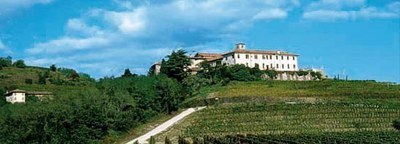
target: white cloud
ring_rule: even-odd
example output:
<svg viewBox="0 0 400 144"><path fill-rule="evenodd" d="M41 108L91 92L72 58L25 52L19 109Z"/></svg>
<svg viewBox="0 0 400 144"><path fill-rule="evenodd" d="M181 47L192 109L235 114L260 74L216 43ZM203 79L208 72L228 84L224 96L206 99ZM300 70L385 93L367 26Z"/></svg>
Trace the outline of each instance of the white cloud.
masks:
<svg viewBox="0 0 400 144"><path fill-rule="evenodd" d="M179 47L193 48L199 45L203 45L223 40L228 40L243 29L247 28L257 21L268 21L276 19L286 19L288 11L292 8L300 5L299 0L254 0L250 1L240 0L206 0L202 1L192 0L177 0L166 2L162 2L152 3L148 2L140 5L134 5L129 1L115 0L122 9L116 10L92 9L78 18L73 18L69 20L65 27L65 35L59 38L45 42L33 44L35 45L26 51L30 57L26 63L47 66L54 63L61 66L65 66L75 68L94 74L98 77L106 75L118 74L122 72L124 68L132 68L142 73L152 64Z"/></svg>
<svg viewBox="0 0 400 144"><path fill-rule="evenodd" d="M88 26L82 19L78 19L74 18L73 19L69 19L67 23L66 29L68 34L71 35L91 36L98 36L103 35L106 33L99 28L100 27L94 26Z"/></svg>
<svg viewBox="0 0 400 144"><path fill-rule="evenodd" d="M5 16L11 13L16 12L20 10L22 9L20 8L27 8L36 4L46 4L51 2L54 0L0 0L0 17Z"/></svg>
<svg viewBox="0 0 400 144"><path fill-rule="evenodd" d="M317 11L312 11L304 13L303 16L304 19L309 19L326 20L339 20L348 19L350 16L351 12L346 11L342 11L326 10L315 10Z"/></svg>
<svg viewBox="0 0 400 144"><path fill-rule="evenodd" d="M104 15L104 18L113 24L116 25L121 32L127 34L131 34L145 29L146 23L145 18L146 8L137 8L132 11L124 12L106 11Z"/></svg>
<svg viewBox="0 0 400 144"><path fill-rule="evenodd" d="M98 47L100 47L109 43L109 40L99 37L80 38L76 38L65 37L58 39L54 40L44 43L39 43L34 45L34 48L29 49L26 51L30 54L55 54L81 50L92 49Z"/></svg>
<svg viewBox="0 0 400 144"><path fill-rule="evenodd" d="M276 9L272 9L264 10L260 12L253 16L253 19L259 20L262 19L281 19L286 18L288 14L287 13L286 11L278 8L274 8Z"/></svg>
<svg viewBox="0 0 400 144"><path fill-rule="evenodd" d="M371 19L378 18L382 19L395 18L399 18L400 16L399 10L400 6L399 2L395 2L390 4L385 8L378 8L370 6L365 6L365 0L324 0L312 3L306 8L306 10L302 16L303 19L312 20L333 21L338 20L346 20L367 19Z"/></svg>

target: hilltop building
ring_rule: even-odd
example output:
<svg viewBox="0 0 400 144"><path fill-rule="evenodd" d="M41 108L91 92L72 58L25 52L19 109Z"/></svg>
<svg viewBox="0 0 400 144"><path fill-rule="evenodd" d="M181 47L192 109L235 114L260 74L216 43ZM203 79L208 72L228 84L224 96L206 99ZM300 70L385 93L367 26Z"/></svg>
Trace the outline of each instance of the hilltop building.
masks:
<svg viewBox="0 0 400 144"><path fill-rule="evenodd" d="M245 43L239 43L235 46L234 50L229 52L220 54L216 53L198 53L193 56L189 57L191 64L188 70L191 74L196 74L200 69L200 62L207 61L211 66L224 65L229 66L233 65L238 64L244 65L251 68L257 67L261 70L273 70L278 72L277 80L312 80L312 77L309 75L303 76L299 76L293 73L299 71L298 62L298 54L291 53L278 50L273 51L267 50L251 50L247 49ZM158 62L151 67L155 74L158 74L162 63Z"/></svg>
<svg viewBox="0 0 400 144"><path fill-rule="evenodd" d="M7 102L9 102L13 104L16 103L25 103L27 95L28 96L33 96L37 97L41 100L42 100L44 96L49 96L53 94L50 92L30 92L18 89L7 92L7 93L4 94L5 97Z"/></svg>

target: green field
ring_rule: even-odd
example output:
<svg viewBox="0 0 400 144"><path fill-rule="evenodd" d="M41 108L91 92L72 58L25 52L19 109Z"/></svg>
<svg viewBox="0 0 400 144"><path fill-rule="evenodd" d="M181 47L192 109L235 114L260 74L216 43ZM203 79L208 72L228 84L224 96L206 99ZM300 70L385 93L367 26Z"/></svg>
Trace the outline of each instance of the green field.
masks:
<svg viewBox="0 0 400 144"><path fill-rule="evenodd" d="M400 86L386 83L380 83L369 81L321 81L305 82L271 81L260 81L256 82L234 82L224 86L216 86L203 88L196 98L189 99L192 103L204 101L210 107L193 115L163 134L158 135L157 138L161 142L165 136L169 136L172 140L176 140L177 135L188 139L196 137L201 139L205 139L210 137L215 138L212 140L231 141L237 134L244 135L250 135L255 141L270 140L277 140L276 143L290 143L284 136L292 139L296 142L304 142L307 137L314 140L323 139L331 139L340 138L362 142L390 142L400 139L392 125L393 120L400 119ZM361 141L365 134L377 139L377 141ZM382 135L387 137L381 138Z"/></svg>

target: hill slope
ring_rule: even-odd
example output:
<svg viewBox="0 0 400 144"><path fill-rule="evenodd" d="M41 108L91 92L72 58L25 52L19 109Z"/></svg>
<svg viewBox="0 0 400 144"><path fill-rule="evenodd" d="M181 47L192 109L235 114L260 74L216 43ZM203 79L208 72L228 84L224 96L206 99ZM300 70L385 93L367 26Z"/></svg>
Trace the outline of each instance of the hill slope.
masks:
<svg viewBox="0 0 400 144"><path fill-rule="evenodd" d="M292 137L294 142L300 142L303 140L298 136L309 136L310 139L330 139L329 135L345 138L354 135L353 140L371 140L361 136L367 134L374 138L378 138L378 142L390 142L399 138L398 136L394 135L395 131L392 125L392 121L400 118L400 86L368 81L327 81L301 82L264 81L260 82L236 82L223 86L212 87L204 88L197 98L192 98L190 104L196 104L206 101L206 103L211 104L208 109L202 111L187 119L170 130L158 136L157 139L162 142L166 135L176 141L178 135L187 138L199 137L201 139L206 137L214 137L224 142L233 140L228 138L237 138L237 134L246 135L250 135L256 140L261 140L257 137L263 137L268 140L272 139L285 141L285 137ZM380 141L379 136L386 135L388 139ZM358 141L361 142L372 142L370 141Z"/></svg>
<svg viewBox="0 0 400 144"><path fill-rule="evenodd" d="M94 80L87 75L82 73L78 74L78 78L71 78L72 69L60 68L56 71L52 71L48 68L36 67L28 67L23 68L11 67L3 67L0 71L0 93L4 93L5 90L21 89L31 91L47 91L54 92L67 91L75 89L82 89L86 87L94 85ZM44 77L44 83L39 83L39 79L40 75Z"/></svg>

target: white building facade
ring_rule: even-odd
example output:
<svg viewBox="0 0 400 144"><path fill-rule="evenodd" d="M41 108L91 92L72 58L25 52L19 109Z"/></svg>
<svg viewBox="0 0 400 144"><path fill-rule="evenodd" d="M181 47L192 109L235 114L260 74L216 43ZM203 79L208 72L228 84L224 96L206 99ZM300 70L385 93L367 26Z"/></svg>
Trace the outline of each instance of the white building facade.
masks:
<svg viewBox="0 0 400 144"><path fill-rule="evenodd" d="M247 66L252 68L257 67L261 70L265 70L286 71L298 71L298 55L296 54L292 54L287 52L279 51L273 51L251 50L246 50L246 47L244 43L237 43L234 51L223 54L223 58L221 60L221 64L229 66L231 65L240 64Z"/></svg>
<svg viewBox="0 0 400 144"><path fill-rule="evenodd" d="M22 90L17 90L19 89L15 90L14 90L6 93L5 95L6 101L12 103L12 104L17 103L25 103L26 92Z"/></svg>
<svg viewBox="0 0 400 144"><path fill-rule="evenodd" d="M230 66L238 64L240 65L244 65L251 68L257 67L261 70L272 70L280 72L294 72L299 71L298 62L298 57L299 55L278 50L274 51L264 50L247 50L245 43L238 43L233 51L221 54L217 53L198 53L194 56L189 56L191 63L188 67L188 71L192 74L196 74L201 68L200 66L201 62L206 61L212 66L223 65ZM160 63L156 63L150 68L157 74L158 74L161 66Z"/></svg>

